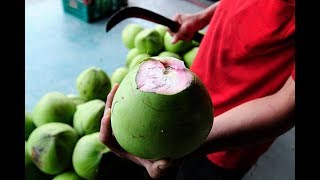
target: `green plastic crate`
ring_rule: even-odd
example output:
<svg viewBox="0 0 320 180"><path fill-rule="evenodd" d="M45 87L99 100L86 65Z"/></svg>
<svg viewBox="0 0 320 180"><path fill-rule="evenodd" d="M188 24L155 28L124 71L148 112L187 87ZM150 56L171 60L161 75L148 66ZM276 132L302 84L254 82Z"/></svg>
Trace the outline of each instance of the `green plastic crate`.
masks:
<svg viewBox="0 0 320 180"><path fill-rule="evenodd" d="M123 6L127 6L127 1L121 0L87 0L90 1L86 4L85 5L84 0L62 0L63 2L63 7L64 11L75 16L80 19L86 22L92 22L112 14L113 13L118 10Z"/></svg>

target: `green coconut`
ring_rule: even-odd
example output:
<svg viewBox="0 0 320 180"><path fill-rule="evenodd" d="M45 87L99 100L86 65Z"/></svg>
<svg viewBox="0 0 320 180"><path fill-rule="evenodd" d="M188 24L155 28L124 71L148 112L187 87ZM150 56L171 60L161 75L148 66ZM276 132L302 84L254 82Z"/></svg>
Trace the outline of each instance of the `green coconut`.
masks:
<svg viewBox="0 0 320 180"><path fill-rule="evenodd" d="M27 141L25 141L25 179L28 180L44 180L51 179L50 176L51 175L48 175L39 170L37 166L33 163L27 151Z"/></svg>
<svg viewBox="0 0 320 180"><path fill-rule="evenodd" d="M131 63L134 58L135 57L140 54L144 54L140 51L138 50L140 49L134 48L130 50L129 51L126 57L126 66L129 67Z"/></svg>
<svg viewBox="0 0 320 180"><path fill-rule="evenodd" d="M51 122L38 127L30 134L27 145L27 151L33 163L43 172L47 174L54 175L60 174L65 170L71 166L72 154L74 147L78 140L78 136L75 130L69 125L64 123L56 122Z"/></svg>
<svg viewBox="0 0 320 180"><path fill-rule="evenodd" d="M41 98L34 108L32 112L33 123L38 127L47 123L52 122L60 122L68 124L72 124L73 115L76 109L76 107L72 100L63 94L59 92L50 92L41 97Z"/></svg>
<svg viewBox="0 0 320 180"><path fill-rule="evenodd" d="M192 45L195 47L199 47L200 45L200 43L194 40L192 40Z"/></svg>
<svg viewBox="0 0 320 180"><path fill-rule="evenodd" d="M27 145L27 141L25 141L25 166L27 166L29 164L33 163L28 153L27 152L27 148L26 150Z"/></svg>
<svg viewBox="0 0 320 180"><path fill-rule="evenodd" d="M83 99L78 95L72 94L68 94L67 97L70 98L73 103L77 106L77 105L85 103L86 101Z"/></svg>
<svg viewBox="0 0 320 180"><path fill-rule="evenodd" d="M111 89L111 83L109 78L107 74L101 69L93 66L93 67L88 68L80 73L76 80L77 88L78 91L80 96L83 100L88 101L95 99L98 99L105 100L108 94Z"/></svg>
<svg viewBox="0 0 320 180"><path fill-rule="evenodd" d="M101 100L97 99L95 99L82 104L77 106L77 109L74 115L73 126L77 133L81 136L92 133L97 132L100 130L100 123L105 107L105 102Z"/></svg>
<svg viewBox="0 0 320 180"><path fill-rule="evenodd" d="M161 36L163 40L165 34L166 33L168 28L165 26L158 24L156 26L155 24L155 29Z"/></svg>
<svg viewBox="0 0 320 180"><path fill-rule="evenodd" d="M159 33L154 29L145 29L140 32L137 35L135 39L135 47L140 51L144 53L152 55L156 55L160 53L162 51L163 47L163 39Z"/></svg>
<svg viewBox="0 0 320 180"><path fill-rule="evenodd" d="M111 124L114 136L122 148L128 152L141 158L154 160L166 158L176 159L186 155L198 148L204 141L207 137L211 129L213 121L213 106L208 91L200 80L194 73L187 69L182 61L172 57L153 57L144 61L129 72L120 85L113 100L112 107Z"/></svg>
<svg viewBox="0 0 320 180"><path fill-rule="evenodd" d="M122 41L126 48L131 49L135 47L134 41L137 34L144 29L143 27L137 24L131 23L127 25L126 25L122 32Z"/></svg>
<svg viewBox="0 0 320 180"><path fill-rule="evenodd" d="M112 74L111 79L111 83L112 87L115 83L119 83L120 84L122 80L126 75L129 71L130 70L126 67L121 67L117 68Z"/></svg>
<svg viewBox="0 0 320 180"><path fill-rule="evenodd" d="M102 159L104 155L111 152L99 139L99 132L97 132L87 135L86 135L80 138L75 147L74 150L73 154L72 159L73 166L76 173L83 178L91 180L92 179L97 179L98 176L100 176L100 166ZM110 172L106 172L104 173L108 173Z"/></svg>
<svg viewBox="0 0 320 180"><path fill-rule="evenodd" d="M32 131L36 128L35 124L33 122L32 118L32 114L29 112L25 112L25 140L27 140Z"/></svg>
<svg viewBox="0 0 320 180"><path fill-rule="evenodd" d="M194 60L196 56L199 49L199 47L195 47L193 48L187 52L183 55L183 59L188 69L189 68L190 68L193 63Z"/></svg>
<svg viewBox="0 0 320 180"><path fill-rule="evenodd" d="M179 54L167 51L164 51L162 52L157 56L162 57L174 57L180 60L182 60L182 58Z"/></svg>
<svg viewBox="0 0 320 180"><path fill-rule="evenodd" d="M167 51L179 54L183 53L189 50L193 47L192 42L193 41L186 41L180 40L177 42L173 44L171 43L173 38L170 34L171 33L167 32L166 33L164 37L164 49Z"/></svg>
<svg viewBox="0 0 320 180"><path fill-rule="evenodd" d="M138 55L134 58L133 59L129 67L129 69L131 69L138 65L140 63L144 60L150 57L152 57L148 54L140 54Z"/></svg>
<svg viewBox="0 0 320 180"><path fill-rule="evenodd" d="M78 175L73 171L67 171L62 173L58 175L57 175L52 179L54 180L84 180L83 178Z"/></svg>

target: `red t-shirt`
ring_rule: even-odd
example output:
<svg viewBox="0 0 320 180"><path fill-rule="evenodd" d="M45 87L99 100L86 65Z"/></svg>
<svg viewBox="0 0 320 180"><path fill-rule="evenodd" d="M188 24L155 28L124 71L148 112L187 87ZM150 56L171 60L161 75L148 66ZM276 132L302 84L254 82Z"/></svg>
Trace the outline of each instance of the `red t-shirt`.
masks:
<svg viewBox="0 0 320 180"><path fill-rule="evenodd" d="M295 2L287 0L221 0L220 4L217 8L212 18L195 60L191 68L192 71L196 73L206 86L210 94L214 107L214 116L217 116L245 102L272 94L281 88L290 75L294 75L295 47L294 43L295 21ZM273 141L263 145L259 145L227 151L218 152L206 155L210 160L216 164L226 168L245 168L250 167L256 162L260 155L266 151Z"/></svg>

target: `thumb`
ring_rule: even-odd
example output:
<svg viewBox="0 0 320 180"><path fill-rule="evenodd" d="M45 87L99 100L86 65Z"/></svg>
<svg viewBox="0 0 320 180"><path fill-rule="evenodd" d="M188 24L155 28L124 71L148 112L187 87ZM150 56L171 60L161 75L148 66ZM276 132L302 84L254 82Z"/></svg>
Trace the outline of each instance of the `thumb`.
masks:
<svg viewBox="0 0 320 180"><path fill-rule="evenodd" d="M165 170L170 166L171 162L168 160L159 160L153 163L154 168L156 168L162 171Z"/></svg>
<svg viewBox="0 0 320 180"><path fill-rule="evenodd" d="M167 160L157 160L159 161L155 161L152 165L147 168L147 170L151 178L155 179L159 178L164 175L168 168L169 168L170 164L171 163Z"/></svg>

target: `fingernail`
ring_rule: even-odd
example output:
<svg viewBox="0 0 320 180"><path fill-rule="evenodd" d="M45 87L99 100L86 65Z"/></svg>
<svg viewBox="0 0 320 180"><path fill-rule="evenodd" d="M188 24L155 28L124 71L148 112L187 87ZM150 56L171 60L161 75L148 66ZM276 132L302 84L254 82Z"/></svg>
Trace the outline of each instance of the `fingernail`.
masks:
<svg viewBox="0 0 320 180"><path fill-rule="evenodd" d="M162 165L160 165L157 167L161 170L164 170L166 168Z"/></svg>

